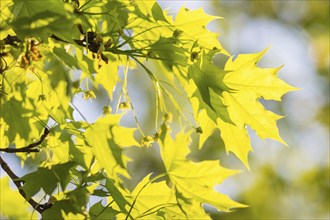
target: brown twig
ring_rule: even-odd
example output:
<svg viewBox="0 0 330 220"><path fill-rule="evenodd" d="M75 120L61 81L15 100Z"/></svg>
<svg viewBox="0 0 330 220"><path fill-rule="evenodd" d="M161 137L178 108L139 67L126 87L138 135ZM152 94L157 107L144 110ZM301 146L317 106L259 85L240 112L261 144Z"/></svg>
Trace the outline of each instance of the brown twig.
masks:
<svg viewBox="0 0 330 220"><path fill-rule="evenodd" d="M24 184L24 181L20 180L19 179L19 178L10 168L7 163L3 160L1 156L0 157L0 163L1 167L8 175L12 180L17 188L18 188L19 192L24 199L37 211L41 214L44 211L52 206L53 205L48 203L42 204L40 204L31 198L28 199L25 193L21 188Z"/></svg>
<svg viewBox="0 0 330 220"><path fill-rule="evenodd" d="M9 153L22 153L22 152L26 153L35 152L39 152L39 149L34 148L38 146L44 141L44 140L50 132L50 131L47 127L46 129L45 127L44 132L38 141L28 145L28 146L21 148L0 148L0 152L1 151Z"/></svg>

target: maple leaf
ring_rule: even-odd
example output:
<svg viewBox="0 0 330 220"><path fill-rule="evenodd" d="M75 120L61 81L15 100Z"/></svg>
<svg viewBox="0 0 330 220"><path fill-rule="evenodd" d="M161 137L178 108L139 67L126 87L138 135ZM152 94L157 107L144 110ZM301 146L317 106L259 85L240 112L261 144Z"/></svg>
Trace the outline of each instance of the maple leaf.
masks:
<svg viewBox="0 0 330 220"><path fill-rule="evenodd" d="M282 117L270 111L266 110L258 100L261 97L267 100L273 100L280 101L282 96L286 93L297 89L289 85L277 77L276 74L280 68L261 68L256 65L266 51L266 50L259 53L239 55L236 59L230 58L226 64L224 70L217 68L212 62L212 58L216 52L211 52L207 54L203 54L199 60L189 67L189 77L193 80L194 84L187 85L187 90L191 95L192 103L196 119L200 124L203 131L200 138L201 146L209 136L217 129L221 131L221 137L224 142L227 153L232 152L240 159L248 169L248 154L252 149L249 137L246 130L246 124L255 130L260 138L271 138L280 142L286 144L279 134L276 121Z"/></svg>
<svg viewBox="0 0 330 220"><path fill-rule="evenodd" d="M135 146L139 145L136 141L133 136L135 129L131 128L126 128L119 126L119 121L122 115L107 115L100 118L85 131L85 137L89 145L93 147L93 152L101 168L104 168L108 176L116 178L117 174L121 174L128 177L128 174L125 168L127 159L122 153L123 149L120 147L125 146Z"/></svg>
<svg viewBox="0 0 330 220"><path fill-rule="evenodd" d="M26 219L31 217L28 211L28 203L15 191L10 187L10 182L9 177L5 176L0 178L0 183L1 195L0 199L1 209L1 214L4 216L8 216L10 220L11 219L19 218L22 219ZM33 218L37 218L36 214Z"/></svg>
<svg viewBox="0 0 330 220"><path fill-rule="evenodd" d="M267 48L259 53L255 54L244 54L238 55L235 61L232 56L226 63L224 70L229 72L224 76L223 83L232 89L239 91L243 91L243 89L245 93L255 93L255 98L259 98L262 97L267 100L272 100L281 101L281 97L287 92L296 90L298 89L289 85L277 77L276 74L281 68L261 68L256 65L260 60L267 50Z"/></svg>
<svg viewBox="0 0 330 220"><path fill-rule="evenodd" d="M233 121L238 127L242 128L246 125L250 125L252 129L256 130L259 137L263 139L266 138L271 138L285 144L284 140L280 136L276 125L276 121L282 117L270 111L265 110L261 103L256 100L254 94L246 92L238 92L236 93L224 92L223 95L225 101L225 105L227 105L230 116Z"/></svg>
<svg viewBox="0 0 330 220"><path fill-rule="evenodd" d="M232 200L227 196L215 191L213 187L218 184L222 183L223 180L237 173L239 171L226 169L220 165L218 161L204 161L196 163L189 160L185 157L190 153L189 146L191 132L185 133L180 133L176 136L176 140L172 140L164 124L163 126L161 136L161 155L168 175L175 190L186 199L185 203L180 205L184 206L190 200L204 204L209 204L222 211L228 211L232 208L239 207L245 207L245 206Z"/></svg>
<svg viewBox="0 0 330 220"><path fill-rule="evenodd" d="M132 215L136 218L148 219L153 218L158 219L162 219L162 212L164 217L167 219L176 219L179 217L185 217L177 205L175 197L175 193L167 186L165 181L156 182L152 182L150 179L151 173L142 179L139 183L134 189L131 194L131 200L137 200L132 210ZM177 216L179 212L181 215Z"/></svg>
<svg viewBox="0 0 330 220"><path fill-rule="evenodd" d="M228 112L227 108L224 104L221 95L223 91L228 90L228 87L223 83L223 79L226 73L213 64L212 60L213 56L218 52L216 51L212 51L208 53L203 53L199 59L192 65L188 69L188 77L193 80L194 84L190 84L190 85L186 87L188 94L193 97L197 97L199 105L198 110L205 109L209 117L210 117L215 123L218 117L225 121L231 122Z"/></svg>
<svg viewBox="0 0 330 220"><path fill-rule="evenodd" d="M198 41L198 44L204 48L204 49L211 50L214 48L216 48L224 54L229 55L228 52L223 49L220 43L217 38L219 34L209 31L206 27L208 23L216 19L221 19L221 17L213 16L206 14L202 8L195 10L190 10L182 7L178 13L176 17L175 21L173 25L183 32L179 35L183 38L193 39L192 40L191 44L187 44L186 47L190 49L195 41Z"/></svg>
<svg viewBox="0 0 330 220"><path fill-rule="evenodd" d="M224 104L228 107L228 111L231 118L235 125L242 128L246 125L250 125L257 133L260 138L271 138L285 144L284 140L280 136L275 121L283 117L272 112L265 110L262 104L257 100L262 97L267 100L273 100L280 101L282 96L287 92L296 90L298 89L289 85L277 77L276 74L280 68L261 68L256 65L267 50L261 52L256 54L244 54L240 55L234 60L230 57L225 66L225 71L228 71L224 78L224 83L235 91L224 91L222 94L224 100Z"/></svg>

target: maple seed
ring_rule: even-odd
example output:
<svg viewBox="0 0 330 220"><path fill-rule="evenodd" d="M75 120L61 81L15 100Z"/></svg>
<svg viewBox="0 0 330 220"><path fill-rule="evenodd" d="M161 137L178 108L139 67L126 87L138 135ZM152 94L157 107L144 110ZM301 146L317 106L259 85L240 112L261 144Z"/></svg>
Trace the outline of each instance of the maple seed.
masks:
<svg viewBox="0 0 330 220"><path fill-rule="evenodd" d="M173 37L176 38L177 38L181 35L182 31L178 29L176 29L173 33Z"/></svg>
<svg viewBox="0 0 330 220"><path fill-rule="evenodd" d="M202 128L201 127L197 127L196 129L196 133L202 134L203 132Z"/></svg>
<svg viewBox="0 0 330 220"><path fill-rule="evenodd" d="M195 51L193 52L192 52L190 57L191 61L193 61L197 59L198 59L200 51L197 52Z"/></svg>
<svg viewBox="0 0 330 220"><path fill-rule="evenodd" d="M141 142L141 145L146 147L150 147L154 141L154 139L150 136L147 136L143 137L143 138Z"/></svg>
<svg viewBox="0 0 330 220"><path fill-rule="evenodd" d="M129 110L130 107L129 106L128 102L121 102L119 106L120 109L125 110Z"/></svg>
<svg viewBox="0 0 330 220"><path fill-rule="evenodd" d="M112 113L111 112L111 107L109 106L104 106L103 109L103 113L104 115Z"/></svg>
<svg viewBox="0 0 330 220"><path fill-rule="evenodd" d="M157 131L153 136L153 140L156 142L158 142L160 135Z"/></svg>
<svg viewBox="0 0 330 220"><path fill-rule="evenodd" d="M173 119L173 114L170 112L168 112L164 114L163 117L163 121L166 122L171 123Z"/></svg>
<svg viewBox="0 0 330 220"><path fill-rule="evenodd" d="M80 82L81 81L77 80L73 82L72 85L74 88L78 89L80 86Z"/></svg>
<svg viewBox="0 0 330 220"><path fill-rule="evenodd" d="M93 91L89 90L90 91L85 91L82 96L84 99L85 100L91 99L95 99L96 97L95 93Z"/></svg>

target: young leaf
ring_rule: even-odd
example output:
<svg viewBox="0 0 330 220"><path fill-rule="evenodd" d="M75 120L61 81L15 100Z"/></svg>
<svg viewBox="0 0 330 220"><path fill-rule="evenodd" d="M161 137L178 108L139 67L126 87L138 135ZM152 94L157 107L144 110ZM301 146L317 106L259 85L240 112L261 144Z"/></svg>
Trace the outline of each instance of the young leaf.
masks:
<svg viewBox="0 0 330 220"><path fill-rule="evenodd" d="M267 50L266 48L265 50L259 53L255 54L244 54L238 55L236 59L230 58L227 62L225 66L225 70L228 71L223 80L224 83L230 88L238 91L242 91L250 93L255 93L255 97L258 98L262 97L267 100L272 100L281 101L281 97L287 92L296 90L298 89L289 85L277 77L276 74L281 68L261 68L256 65L260 60Z"/></svg>
<svg viewBox="0 0 330 220"><path fill-rule="evenodd" d="M189 152L190 133L180 133L176 136L176 140L173 140L167 130L163 128L161 135L161 155L168 175L174 188L185 198L188 200L198 201L200 203L209 204L222 211L230 211L230 209L237 207L245 207L242 204L235 202L225 195L216 192L213 188L216 185L222 183L223 180L237 173L237 171L224 168L220 166L218 161L203 161L198 163L189 161L186 157ZM186 204L180 204L183 206Z"/></svg>
<svg viewBox="0 0 330 220"><path fill-rule="evenodd" d="M21 101L16 100L13 96L10 100L1 105L0 117L1 117L8 126L9 127L7 131L5 131L6 134L7 135L11 144L14 140L16 135L18 135L23 139L28 140L30 132L31 132L31 125L29 121L29 115L31 115L32 111L23 107L24 103Z"/></svg>
<svg viewBox="0 0 330 220"><path fill-rule="evenodd" d="M275 122L282 117L264 109L263 105L257 100L261 97L280 101L283 94L297 89L276 78L276 73L279 69L261 69L255 65L266 51L256 54L251 54L239 55L236 60L228 59L225 69L221 72L212 62L212 53L204 55L189 68L189 77L193 80L197 87L196 92L193 84L186 88L188 92L199 101L191 99L196 117L203 131L200 137L200 144L203 144L208 137L212 134L215 129L220 129L221 137L225 144L226 152L233 152L243 163L248 169L248 154L252 149L245 125L248 125L255 130L260 138L271 138L285 144L284 140L280 136ZM206 110L198 112L202 109Z"/></svg>
<svg viewBox="0 0 330 220"><path fill-rule="evenodd" d="M234 153L242 162L249 170L248 156L249 152L253 151L250 143L250 139L246 130L245 127L241 127L225 122L218 118L217 122L217 126L220 131L220 134L223 141L224 141L225 147L227 154L230 152Z"/></svg>
<svg viewBox="0 0 330 220"><path fill-rule="evenodd" d="M115 88L116 84L118 80L118 69L119 65L117 60L114 57L113 59L115 60L110 59L108 65L103 65L95 71L98 73L96 73L95 82L98 84L102 85L103 87L107 92L110 99L112 99L112 95Z"/></svg>
<svg viewBox="0 0 330 220"><path fill-rule="evenodd" d="M176 200L174 191L167 186L165 181L155 182L151 182L150 178L151 174L149 174L142 180L139 183L134 189L131 195L131 203L135 200L134 206L132 210L132 215L134 218L149 219L184 219L185 217L184 212L183 214L178 205Z"/></svg>
<svg viewBox="0 0 330 220"><path fill-rule="evenodd" d="M271 138L285 144L284 140L279 136L278 128L275 121L283 117L272 112L265 110L263 106L255 99L255 94L242 91L234 93L223 92L224 104L228 106L228 111L230 115L232 120L238 127L243 128L246 124L251 126L251 128L255 130L260 138Z"/></svg>
<svg viewBox="0 0 330 220"><path fill-rule="evenodd" d="M183 40L185 38L192 39L191 43L186 45L185 48L191 49L194 42L198 41L198 44L204 48L204 49L211 50L214 48L216 48L224 54L229 55L222 47L217 38L219 34L208 31L206 28L207 24L213 20L221 18L222 17L212 16L205 13L202 8L195 10L190 10L182 7L178 13L175 20L174 25L176 27L183 31L182 36Z"/></svg>
<svg viewBox="0 0 330 220"><path fill-rule="evenodd" d="M93 152L100 166L105 169L108 176L116 179L118 174L129 176L125 168L126 166L126 161L125 157L122 153L122 146L127 146L136 145L137 143L133 136L135 129L127 128L122 127L118 125L121 115L107 115L104 117L99 119L87 129L86 128L85 136L88 143L93 148Z"/></svg>
<svg viewBox="0 0 330 220"><path fill-rule="evenodd" d="M187 66L188 62L188 57L184 54L188 51L187 50L177 45L176 44L177 39L173 38L174 37L168 38L160 37L160 39L154 43L149 51L155 56L160 59L169 70L171 70L173 65L180 65L184 67Z"/></svg>

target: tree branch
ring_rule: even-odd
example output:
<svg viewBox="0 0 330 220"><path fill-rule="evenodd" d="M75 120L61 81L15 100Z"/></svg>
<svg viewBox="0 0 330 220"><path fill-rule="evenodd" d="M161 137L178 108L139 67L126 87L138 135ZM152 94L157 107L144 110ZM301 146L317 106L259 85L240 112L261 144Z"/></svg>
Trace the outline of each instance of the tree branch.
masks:
<svg viewBox="0 0 330 220"><path fill-rule="evenodd" d="M0 152L1 151L9 153L19 153L23 152L26 153L35 152L39 152L39 149L34 148L38 146L44 141L44 140L50 132L50 131L47 127L46 129L45 127L44 132L38 141L28 145L28 146L21 148L0 148Z"/></svg>
<svg viewBox="0 0 330 220"><path fill-rule="evenodd" d="M0 157L0 163L1 167L8 175L12 180L17 188L18 188L19 192L24 199L37 211L41 214L44 211L52 206L52 204L50 203L40 204L38 203L34 200L32 198L28 199L25 193L21 188L24 184L24 181L20 180L19 179L19 178L10 168L7 163L3 160L1 156Z"/></svg>

